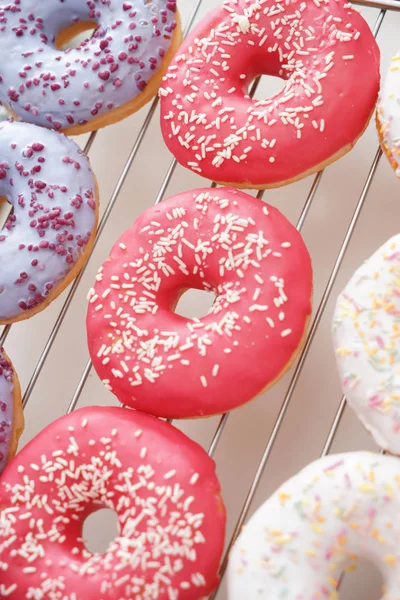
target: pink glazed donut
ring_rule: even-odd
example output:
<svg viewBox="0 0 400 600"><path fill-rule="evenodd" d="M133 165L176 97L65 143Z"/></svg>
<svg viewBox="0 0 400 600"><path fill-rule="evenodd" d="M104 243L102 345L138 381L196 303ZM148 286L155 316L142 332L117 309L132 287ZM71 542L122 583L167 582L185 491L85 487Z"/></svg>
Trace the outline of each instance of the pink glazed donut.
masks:
<svg viewBox="0 0 400 600"><path fill-rule="evenodd" d="M207 596L218 583L218 568L223 548L226 516L214 463L201 447L172 426L158 419L130 409L89 407L74 412L52 423L18 454L5 470L0 481L0 597L12 600L173 600L198 600ZM88 516L100 508L107 508L117 513L119 532L104 554L89 553L82 538L83 523Z"/></svg>
<svg viewBox="0 0 400 600"><path fill-rule="evenodd" d="M212 415L227 411L248 401L271 385L288 369L302 345L311 310L312 274L310 257L299 233L277 209L237 190L224 188L213 190L208 188L181 193L147 210L118 240L100 271L90 297L87 322L89 348L94 367L105 385L125 404L161 417L182 418ZM188 319L175 313L174 309L182 292L190 287L214 292L216 299L209 313L203 318Z"/></svg>
<svg viewBox="0 0 400 600"><path fill-rule="evenodd" d="M351 149L367 125L373 112L379 88L379 49L366 22L352 7L341 0L226 0L223 4L208 14L185 40L171 64L160 88L161 104L161 124L165 142L180 163L207 178L237 187L256 188L278 187L306 176L328 165ZM247 93L251 83L261 73L282 78L283 89L267 100L252 100Z"/></svg>

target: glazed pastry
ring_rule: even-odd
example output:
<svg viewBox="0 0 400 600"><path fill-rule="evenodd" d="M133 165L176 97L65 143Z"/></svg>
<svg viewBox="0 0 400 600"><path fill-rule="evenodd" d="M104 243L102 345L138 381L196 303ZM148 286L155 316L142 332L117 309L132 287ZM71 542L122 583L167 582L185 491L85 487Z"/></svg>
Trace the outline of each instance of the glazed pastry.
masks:
<svg viewBox="0 0 400 600"><path fill-rule="evenodd" d="M0 0L0 53L8 58L0 64L0 99L19 120L75 134L91 131L120 120L135 112L156 95L162 76L181 40L181 36L175 0L115 0L109 3L102 0L61 0L46 0L42 3L35 0ZM76 49L59 49L77 34L92 27L96 28L93 38L84 40Z"/></svg>
<svg viewBox="0 0 400 600"><path fill-rule="evenodd" d="M400 528L400 508L399 465L397 458L364 452L355 452L324 457L309 465L281 486L253 515L236 542L230 557L228 572L229 600L274 600L286 598L291 600L338 599L337 588L342 573L346 568L354 570L360 556L372 562L381 573L385 583L382 600L396 599L400 597L398 554L398 536Z"/></svg>
<svg viewBox="0 0 400 600"><path fill-rule="evenodd" d="M388 158L398 177L400 177L400 51L393 58L382 89L380 95L376 117L378 132L382 147Z"/></svg>
<svg viewBox="0 0 400 600"><path fill-rule="evenodd" d="M60 598L98 600L120 600L124 598L147 600L197 600L208 595L218 582L218 567L224 543L225 514L214 464L203 449L169 424L147 415L126 409L92 407L78 410L52 423L18 454L0 479L0 596L11 600L52 599ZM101 508L112 509L118 516L119 534L102 555L88 552L81 537L83 524L87 516Z"/></svg>
<svg viewBox="0 0 400 600"><path fill-rule="evenodd" d="M276 382L290 366L302 345L311 311L312 271L309 254L299 233L277 209L237 190L224 188L215 190L207 188L181 193L145 211L115 244L109 257L101 268L89 296L87 323L89 350L95 369L105 385L126 405L158 416L174 418L197 417L222 413L243 404ZM181 294L190 287L215 293L215 303L204 318L188 319L176 314L174 310Z"/></svg>
<svg viewBox="0 0 400 600"><path fill-rule="evenodd" d="M352 148L366 127L374 110L379 88L379 49L367 24L357 11L342 0L318 0L306 2L284 2L273 0L226 0L223 4L208 14L185 40L171 64L160 88L161 106L161 126L165 142L180 163L207 178L230 185L259 189L284 185L314 173L341 157ZM250 99L248 92L251 82L262 73L283 79L283 89L265 100Z"/></svg>
<svg viewBox="0 0 400 600"><path fill-rule="evenodd" d="M22 433L24 425L21 397L21 391L19 381L16 373L11 362L5 353L3 348L0 348L0 475L8 462L12 459L16 452L19 438Z"/></svg>
<svg viewBox="0 0 400 600"><path fill-rule="evenodd" d="M341 382L349 404L380 447L395 454L400 454L400 330L399 326L400 304L400 235L396 235L388 241L367 260L355 273L338 299L334 316L333 331L334 345Z"/></svg>
<svg viewBox="0 0 400 600"><path fill-rule="evenodd" d="M1 265L0 288L0 324L10 323L31 317L52 302L78 274L90 252L94 239L98 216L97 185L88 160L76 144L65 136L34 125L15 122L1 122L0 127L0 196L5 197L14 208L0 234L0 255Z"/></svg>

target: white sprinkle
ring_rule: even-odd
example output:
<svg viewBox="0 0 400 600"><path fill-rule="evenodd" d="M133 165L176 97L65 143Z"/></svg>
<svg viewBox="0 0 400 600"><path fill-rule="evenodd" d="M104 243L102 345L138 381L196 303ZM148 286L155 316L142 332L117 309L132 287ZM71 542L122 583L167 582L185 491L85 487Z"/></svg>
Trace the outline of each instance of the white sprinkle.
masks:
<svg viewBox="0 0 400 600"><path fill-rule="evenodd" d="M193 474L193 475L190 480L190 484L195 485L199 478L199 474L197 473Z"/></svg>
<svg viewBox="0 0 400 600"><path fill-rule="evenodd" d="M177 470L173 469L169 471L164 475L164 479L169 479L175 476L176 475L176 471Z"/></svg>
<svg viewBox="0 0 400 600"><path fill-rule="evenodd" d="M37 570L36 567L24 567L23 570L24 573L27 574L36 573Z"/></svg>
<svg viewBox="0 0 400 600"><path fill-rule="evenodd" d="M12 594L17 588L17 584L12 584L10 587L6 588L4 584L1 584L0 587L0 595L6 597Z"/></svg>
<svg viewBox="0 0 400 600"><path fill-rule="evenodd" d="M268 310L268 306L267 305L253 304L249 309L250 312L259 311L263 312L264 311Z"/></svg>
<svg viewBox="0 0 400 600"><path fill-rule="evenodd" d="M281 337L285 337L291 334L292 332L292 330L290 329L286 329L282 331L281 336Z"/></svg>
<svg viewBox="0 0 400 600"><path fill-rule="evenodd" d="M212 371L212 374L215 378L218 374L219 370L219 364L215 364Z"/></svg>
<svg viewBox="0 0 400 600"><path fill-rule="evenodd" d="M203 387L207 387L208 384L207 381L206 377L203 375L201 375L200 379L203 386Z"/></svg>

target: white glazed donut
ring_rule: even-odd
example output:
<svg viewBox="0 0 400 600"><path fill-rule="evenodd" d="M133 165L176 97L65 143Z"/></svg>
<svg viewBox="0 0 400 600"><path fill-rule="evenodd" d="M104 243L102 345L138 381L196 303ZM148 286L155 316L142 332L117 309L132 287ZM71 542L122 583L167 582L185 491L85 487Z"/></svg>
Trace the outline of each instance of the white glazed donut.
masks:
<svg viewBox="0 0 400 600"><path fill-rule="evenodd" d="M59 295L78 273L90 251L95 235L98 209L96 181L88 160L76 143L59 133L30 124L4 121L0 125L0 196L7 198L14 208L0 234L0 324L9 323L30 317L44 308Z"/></svg>
<svg viewBox="0 0 400 600"><path fill-rule="evenodd" d="M398 177L400 177L400 50L392 59L384 84L380 93L380 98L377 111L377 127L382 146Z"/></svg>
<svg viewBox="0 0 400 600"><path fill-rule="evenodd" d="M350 405L380 447L395 454L400 454L400 325L399 321L400 309L400 235L396 235L388 241L367 260L356 272L338 299L333 324L333 339L342 386Z"/></svg>
<svg viewBox="0 0 400 600"><path fill-rule="evenodd" d="M229 600L333 600L338 598L336 588L344 568L355 566L359 557L366 558L376 565L383 577L386 591L381 600L397 600L400 596L399 542L400 530L400 471L398 458L365 452L356 452L324 457L312 463L284 484L258 509L240 535L231 554L228 573Z"/></svg>

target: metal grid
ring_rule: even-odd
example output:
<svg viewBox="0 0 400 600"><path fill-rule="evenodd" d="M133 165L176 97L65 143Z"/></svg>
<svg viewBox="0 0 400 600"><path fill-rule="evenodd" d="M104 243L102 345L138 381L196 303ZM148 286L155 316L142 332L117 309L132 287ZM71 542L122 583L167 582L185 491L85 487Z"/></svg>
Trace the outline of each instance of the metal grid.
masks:
<svg viewBox="0 0 400 600"><path fill-rule="evenodd" d="M297 360L291 379L268 440L260 459L255 475L248 492L232 534L228 542L221 566L221 581L225 574L230 550L246 519L266 465L276 441L283 422L329 299L338 274L382 156L382 149L378 146L360 195L318 306L309 328L304 347ZM98 228L92 253L97 245L118 199L119 195L148 130L158 106L158 98L155 98L147 112L112 194L106 206ZM76 293L88 263L84 267L71 286L31 376L23 395L23 407L27 405ZM400 0L354 0L353 4L380 10L373 28L373 35L377 36L388 11L400 11ZM315 175L299 217L296 227L298 231L302 230L325 171L321 171ZM333 443L346 407L346 399L343 395L322 449L321 456L328 454ZM67 410L67 414L76 408L92 368L90 359L85 367ZM229 417L229 412L221 416L208 449L208 453L212 458L220 441ZM177 166L177 162L174 158L169 166L154 203L162 201ZM186 25L184 35L190 31L196 19L203 0L195 0L193 8ZM88 155L96 138L97 132L93 132L88 139L83 152ZM8 325L3 328L0 337L0 346L4 345L12 326ZM260 77L254 83L250 92L251 97L256 93ZM208 599L212 600L218 597L220 587ZM256 198L262 199L265 191L259 191ZM213 181L210 187L217 187Z"/></svg>

